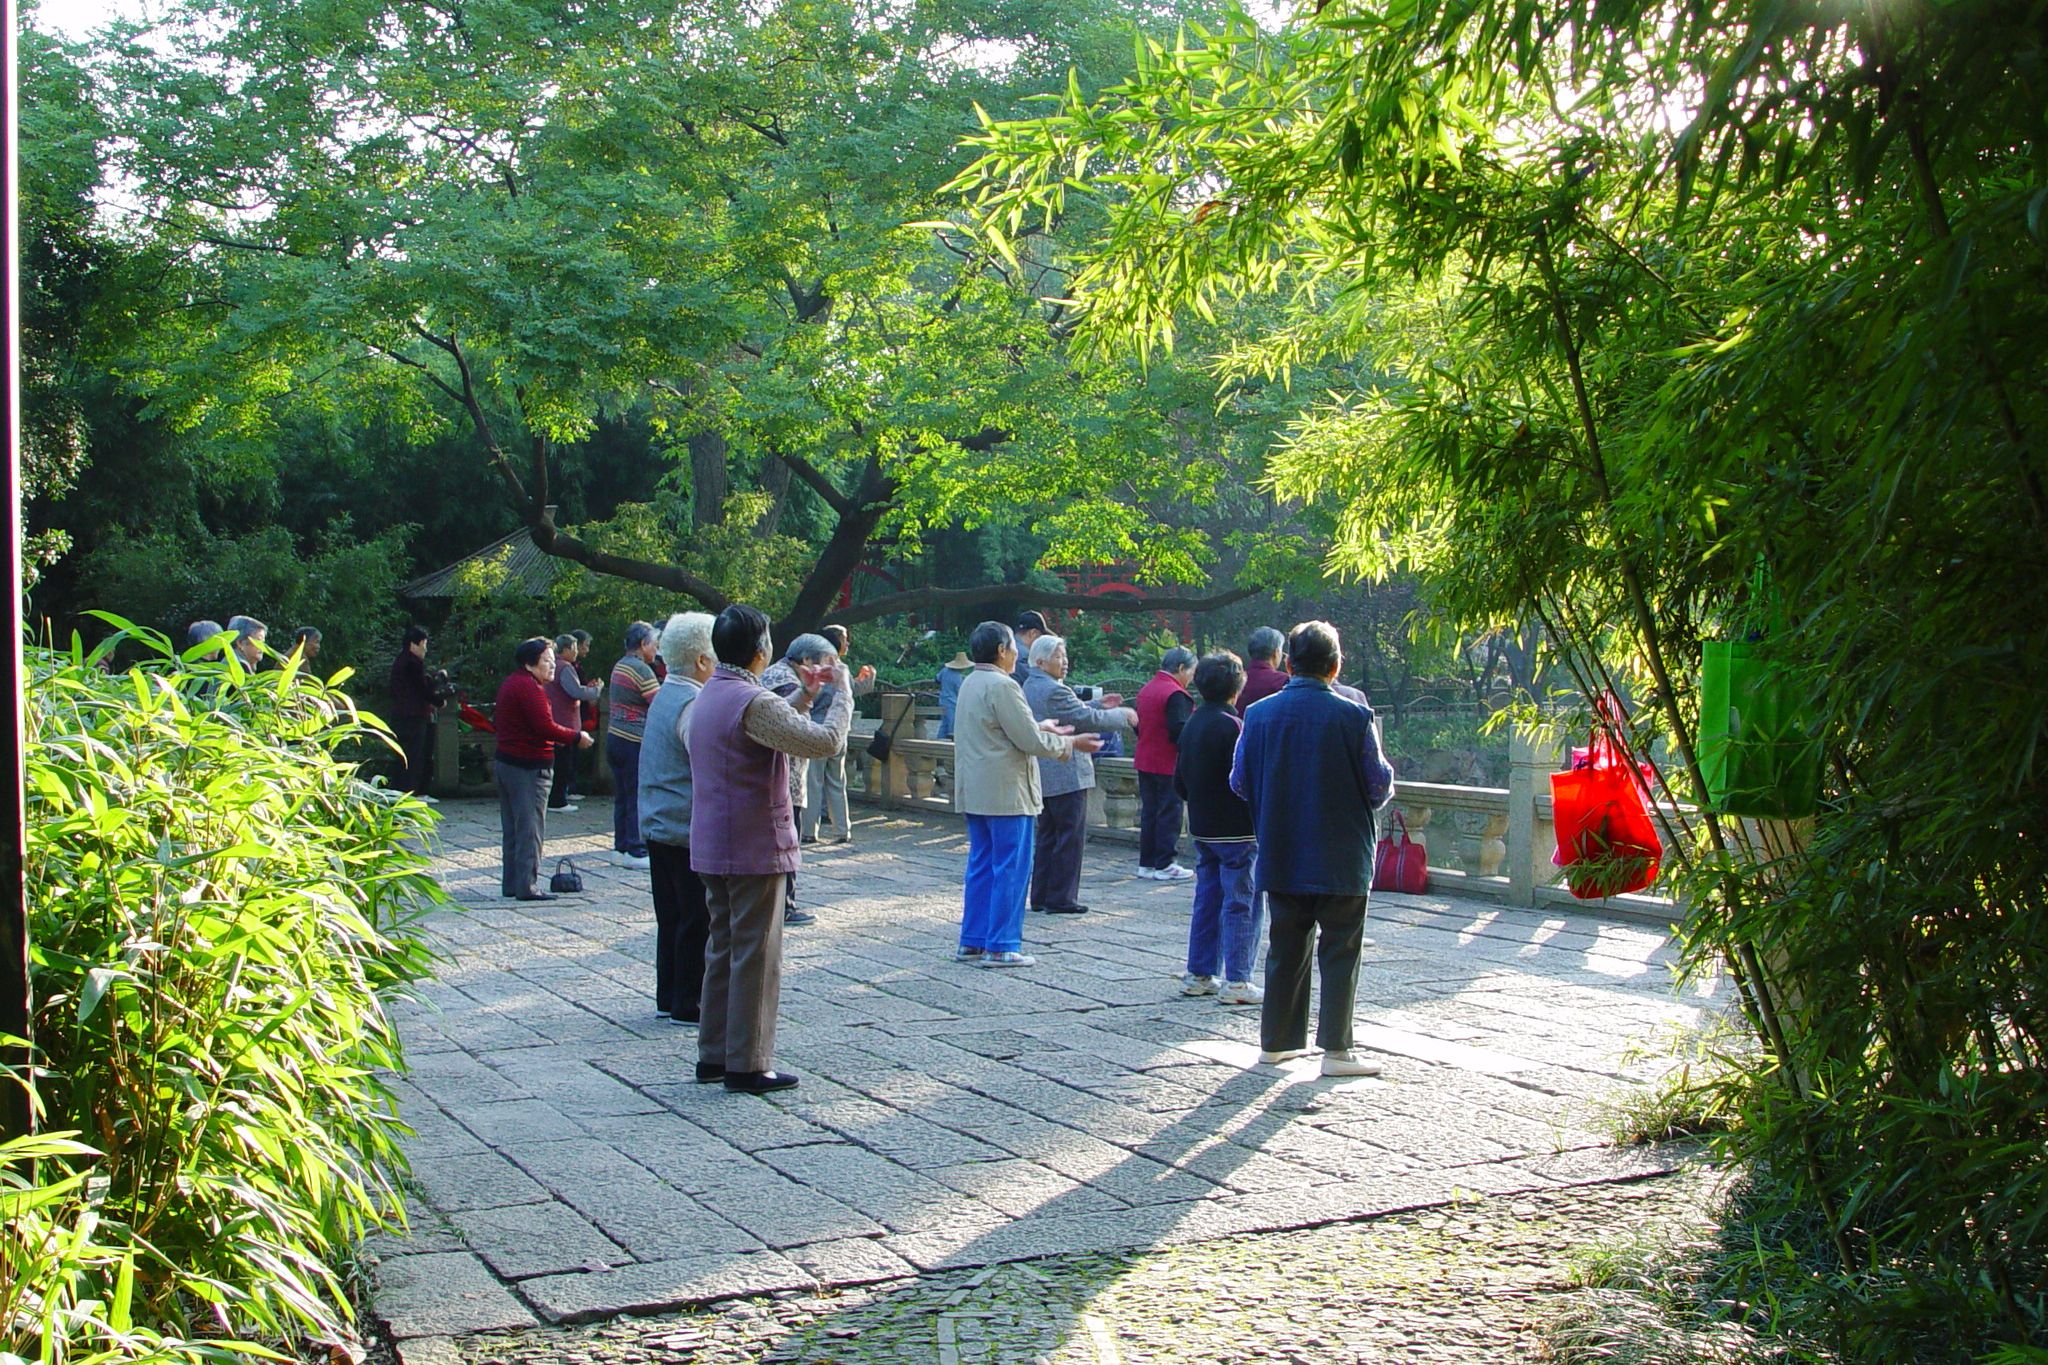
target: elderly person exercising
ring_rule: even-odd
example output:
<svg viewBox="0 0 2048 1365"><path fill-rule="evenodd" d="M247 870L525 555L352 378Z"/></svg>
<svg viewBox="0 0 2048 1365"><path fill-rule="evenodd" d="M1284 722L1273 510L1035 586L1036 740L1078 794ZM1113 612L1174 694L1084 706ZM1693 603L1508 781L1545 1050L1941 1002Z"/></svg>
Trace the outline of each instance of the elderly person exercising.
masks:
<svg viewBox="0 0 2048 1365"><path fill-rule="evenodd" d="M1072 735L1060 721L1035 719L1012 673L1017 663L1015 638L1008 626L990 620L975 627L967 646L975 670L963 681L956 706L957 805L966 813L969 839L961 930L955 960L994 968L1032 966L1036 959L1022 952L1022 926L1033 863L1036 819L1043 807L1037 758L1064 760L1094 752L1102 743L1096 734Z"/></svg>
<svg viewBox="0 0 2048 1365"><path fill-rule="evenodd" d="M1044 805L1036 826L1036 841L1029 902L1030 910L1059 914L1083 914L1090 908L1079 902L1079 885L1086 834L1088 792L1096 785L1093 760L1086 752L1077 752L1069 762L1040 757L1038 765ZM1092 708L1081 701L1065 680L1069 670L1067 646L1062 637L1042 633L1029 648L1029 668L1022 689L1034 717L1042 723L1049 720L1078 732L1101 734L1115 729L1135 729L1135 712L1126 708Z"/></svg>
<svg viewBox="0 0 2048 1365"><path fill-rule="evenodd" d="M825 758L844 744L851 722L851 684L840 663L799 667L800 691L788 700L761 685L773 653L768 619L756 608L734 603L719 614L710 633L717 667L688 711L687 740L693 773L717 777L694 785L690 823L690 864L705 883L709 922L696 1079L703 1084L722 1080L729 1091L759 1095L794 1087L798 1076L772 1067L781 980L781 942L785 879L802 861L791 799L791 758ZM827 682L839 691L822 724L809 718L810 705Z"/></svg>

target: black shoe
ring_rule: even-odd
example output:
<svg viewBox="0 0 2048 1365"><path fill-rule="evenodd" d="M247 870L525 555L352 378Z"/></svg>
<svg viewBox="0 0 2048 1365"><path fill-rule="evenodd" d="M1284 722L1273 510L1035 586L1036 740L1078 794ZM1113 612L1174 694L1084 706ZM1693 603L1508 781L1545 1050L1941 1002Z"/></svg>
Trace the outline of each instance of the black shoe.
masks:
<svg viewBox="0 0 2048 1365"><path fill-rule="evenodd" d="M796 1073L785 1071L767 1071L763 1072L726 1072L723 1079L725 1087L729 1092L761 1095L796 1087L800 1083Z"/></svg>
<svg viewBox="0 0 2048 1365"><path fill-rule="evenodd" d="M678 1013L673 1013L664 1016L670 1023L681 1026L698 1027L700 1022L697 1016Z"/></svg>
<svg viewBox="0 0 2048 1365"><path fill-rule="evenodd" d="M727 1075L724 1065L701 1062L697 1062L695 1070L695 1081L699 1084L707 1084L716 1083L725 1079Z"/></svg>
<svg viewBox="0 0 2048 1365"><path fill-rule="evenodd" d="M520 893L514 898L521 901L551 901L557 898L553 893L533 891Z"/></svg>
<svg viewBox="0 0 2048 1365"><path fill-rule="evenodd" d="M1046 913L1046 907L1035 905L1029 905L1028 910L1032 913Z"/></svg>
<svg viewBox="0 0 2048 1365"><path fill-rule="evenodd" d="M1088 913L1090 907L1080 904L1068 906L1060 906L1044 907L1046 913L1066 915L1072 915Z"/></svg>
<svg viewBox="0 0 2048 1365"><path fill-rule="evenodd" d="M801 910L794 907L786 908L783 922L787 926L801 926L815 923L816 915Z"/></svg>
<svg viewBox="0 0 2048 1365"><path fill-rule="evenodd" d="M813 845L820 842L819 838L814 835L801 837L800 842L801 845Z"/></svg>

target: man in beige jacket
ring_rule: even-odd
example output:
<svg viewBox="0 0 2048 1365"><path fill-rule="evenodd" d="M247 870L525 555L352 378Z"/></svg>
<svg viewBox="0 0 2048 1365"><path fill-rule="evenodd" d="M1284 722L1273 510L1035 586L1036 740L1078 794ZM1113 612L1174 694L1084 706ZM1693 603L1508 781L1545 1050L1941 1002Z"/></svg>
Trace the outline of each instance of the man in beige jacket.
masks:
<svg viewBox="0 0 2048 1365"><path fill-rule="evenodd" d="M1057 721L1036 721L1012 673L1017 661L1015 638L1007 625L989 620L975 627L966 650L975 668L962 683L956 704L954 730L957 803L966 816L969 835L962 926L955 960L991 967L1030 967L1036 960L1021 951L1021 936L1032 867L1036 819L1043 805L1037 759L1065 759L1100 748L1099 735L1074 735Z"/></svg>

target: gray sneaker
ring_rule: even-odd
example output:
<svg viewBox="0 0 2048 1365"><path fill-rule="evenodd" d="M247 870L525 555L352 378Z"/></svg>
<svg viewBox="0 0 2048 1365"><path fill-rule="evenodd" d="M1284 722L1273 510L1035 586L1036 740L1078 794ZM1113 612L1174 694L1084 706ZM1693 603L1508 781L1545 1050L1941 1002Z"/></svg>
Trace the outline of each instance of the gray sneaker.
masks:
<svg viewBox="0 0 2048 1365"><path fill-rule="evenodd" d="M1036 957L1020 952L985 952L980 959L980 965L987 968L1028 967L1036 965Z"/></svg>

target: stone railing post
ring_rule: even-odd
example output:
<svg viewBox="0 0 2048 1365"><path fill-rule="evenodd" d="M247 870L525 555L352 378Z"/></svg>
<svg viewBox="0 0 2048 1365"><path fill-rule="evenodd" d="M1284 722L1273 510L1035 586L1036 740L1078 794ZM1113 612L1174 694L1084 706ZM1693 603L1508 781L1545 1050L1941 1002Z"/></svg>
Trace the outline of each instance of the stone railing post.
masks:
<svg viewBox="0 0 2048 1365"><path fill-rule="evenodd" d="M431 722L432 769L429 784L430 793L439 797L454 797L460 794L460 755L462 723L458 716L451 714L436 714Z"/></svg>
<svg viewBox="0 0 2048 1365"><path fill-rule="evenodd" d="M876 778L873 788L874 795L887 800L907 800L911 794L908 769L900 746L892 742L890 757L883 763L871 766L870 771ZM914 715L905 718L905 712L914 710L914 697L908 693L884 693L879 700L880 731L891 736L892 741L916 738Z"/></svg>
<svg viewBox="0 0 2048 1365"><path fill-rule="evenodd" d="M1548 773L1552 766L1552 749L1543 731L1517 724L1511 731L1509 785L1506 837L1506 860L1510 902L1516 906L1534 908L1537 886L1546 882L1551 848L1540 846L1537 795L1547 791Z"/></svg>

